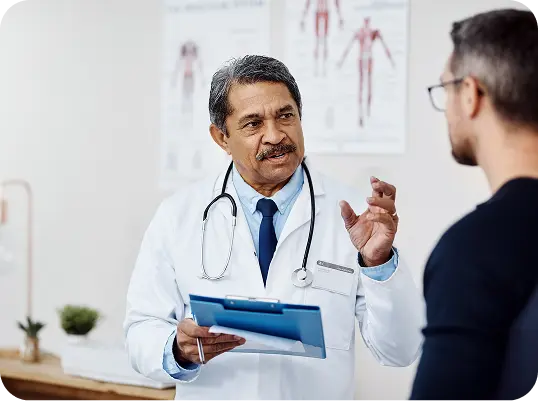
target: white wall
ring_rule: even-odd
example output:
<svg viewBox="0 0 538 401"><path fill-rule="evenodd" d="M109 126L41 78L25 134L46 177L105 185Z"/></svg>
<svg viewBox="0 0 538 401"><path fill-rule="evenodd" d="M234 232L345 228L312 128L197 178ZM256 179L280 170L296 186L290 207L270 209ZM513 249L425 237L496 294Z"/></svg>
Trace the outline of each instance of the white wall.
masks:
<svg viewBox="0 0 538 401"><path fill-rule="evenodd" d="M85 303L100 309L106 318L94 333L95 338L121 342L126 289L141 237L157 205L165 194L158 190L160 11L158 0L31 0L16 4L5 16L0 26L0 178L22 177L33 183L36 201L34 317L49 323L42 333L43 348L59 352L64 340L55 309L67 303ZM402 156L315 157L328 174L367 189L369 175L375 174L398 186L398 207L402 222L397 241L420 286L423 265L433 245L446 227L488 196L488 188L480 170L458 167L451 159L444 117L431 108L425 87L437 81L450 47L448 32L452 21L489 8L523 6L507 0L411 0L410 20L408 131L407 152ZM361 344L358 351L357 397L370 399L407 398L415 367L400 369L379 367ZM17 346L22 337L14 322L24 316L24 269L20 266L0 276L0 346ZM13 191L10 195L13 220L8 229L21 242L24 207L22 195ZM278 18L283 12L283 0L273 0L273 39L282 36ZM282 50L275 44L274 56L281 56Z"/></svg>

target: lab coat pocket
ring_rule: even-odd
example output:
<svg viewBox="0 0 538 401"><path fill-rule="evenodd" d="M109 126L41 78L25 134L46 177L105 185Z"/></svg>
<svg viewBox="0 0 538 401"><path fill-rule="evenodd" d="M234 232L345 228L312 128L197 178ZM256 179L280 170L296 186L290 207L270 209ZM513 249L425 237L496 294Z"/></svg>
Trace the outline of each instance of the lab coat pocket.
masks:
<svg viewBox="0 0 538 401"><path fill-rule="evenodd" d="M348 269L352 272L334 272L334 274L341 274L341 276L332 276L328 280L328 276L332 274L327 272L325 267L318 264L314 269L314 283L306 290L305 299L306 304L311 305L316 305L320 307L326 347L329 348L343 350L348 350L353 336L354 329L356 291L358 276L356 269ZM326 279L319 279L324 276Z"/></svg>

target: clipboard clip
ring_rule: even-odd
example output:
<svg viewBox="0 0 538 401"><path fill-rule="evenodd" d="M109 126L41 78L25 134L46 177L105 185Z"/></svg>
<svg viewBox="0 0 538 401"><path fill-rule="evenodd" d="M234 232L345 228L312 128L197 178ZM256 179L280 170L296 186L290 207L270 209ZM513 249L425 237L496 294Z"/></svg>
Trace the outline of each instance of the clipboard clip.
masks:
<svg viewBox="0 0 538 401"><path fill-rule="evenodd" d="M234 295L227 295L226 294L225 299L235 300L246 301L257 301L273 303L280 303L280 299L270 298L263 298L253 297Z"/></svg>

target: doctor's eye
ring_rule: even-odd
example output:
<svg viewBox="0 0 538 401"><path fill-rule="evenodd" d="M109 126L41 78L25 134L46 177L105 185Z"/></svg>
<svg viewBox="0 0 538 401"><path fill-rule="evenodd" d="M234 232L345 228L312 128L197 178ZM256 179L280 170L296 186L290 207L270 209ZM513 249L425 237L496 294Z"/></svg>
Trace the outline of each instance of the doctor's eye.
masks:
<svg viewBox="0 0 538 401"><path fill-rule="evenodd" d="M261 125L261 121L251 121L247 123L243 128L256 128L260 126Z"/></svg>
<svg viewBox="0 0 538 401"><path fill-rule="evenodd" d="M294 114L292 113L285 113L279 116L281 117L279 118L284 119L288 119L294 116Z"/></svg>

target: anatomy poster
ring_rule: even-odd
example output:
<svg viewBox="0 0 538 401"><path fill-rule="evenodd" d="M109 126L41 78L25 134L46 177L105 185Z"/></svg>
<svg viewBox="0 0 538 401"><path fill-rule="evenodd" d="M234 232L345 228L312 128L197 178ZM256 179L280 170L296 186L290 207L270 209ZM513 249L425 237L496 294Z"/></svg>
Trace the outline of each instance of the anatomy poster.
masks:
<svg viewBox="0 0 538 401"><path fill-rule="evenodd" d="M303 97L303 129L308 153L402 153L405 147L408 15L407 0L295 0L286 2L286 32L287 40L284 60L297 80Z"/></svg>
<svg viewBox="0 0 538 401"><path fill-rule="evenodd" d="M210 122L208 108L209 93L212 76L227 60L249 54L269 55L270 41L269 0L165 0L163 4L164 19L163 24L163 63L161 77L161 123L160 188L164 190L173 190L186 181L193 181L204 177L223 168L228 161L228 157L213 141L209 133Z"/></svg>

